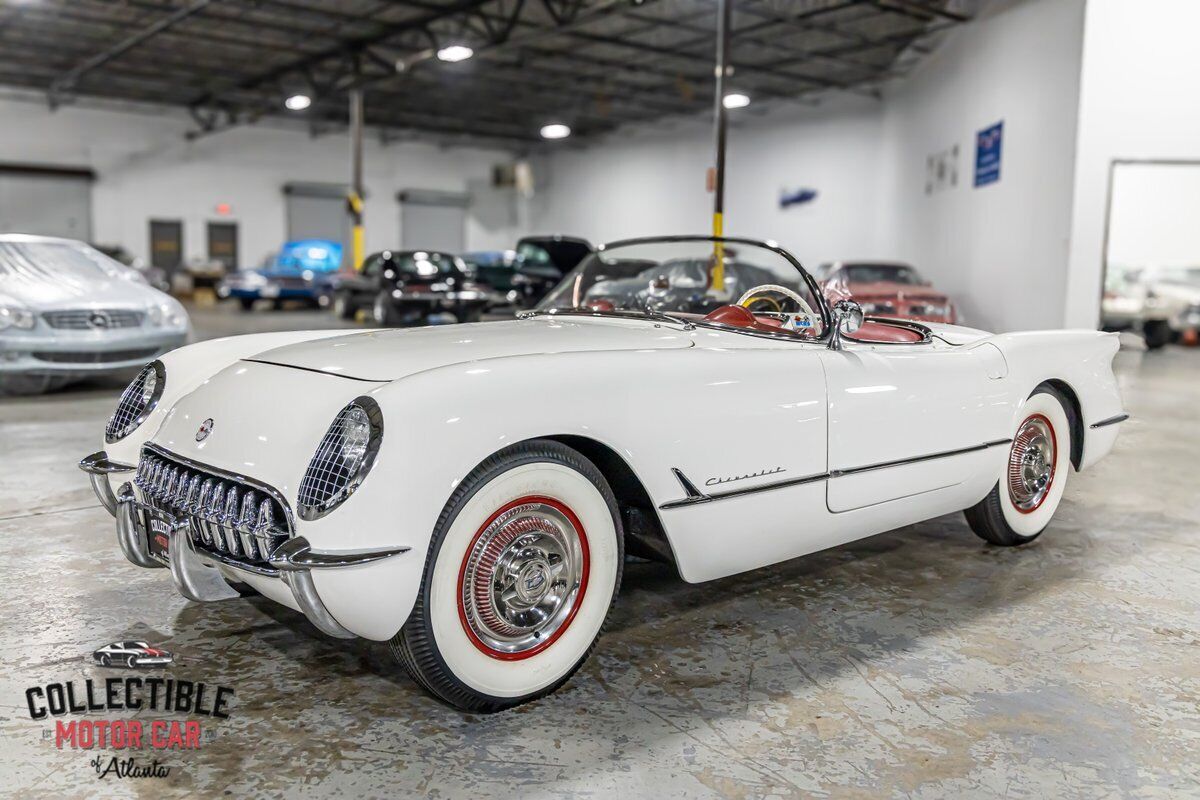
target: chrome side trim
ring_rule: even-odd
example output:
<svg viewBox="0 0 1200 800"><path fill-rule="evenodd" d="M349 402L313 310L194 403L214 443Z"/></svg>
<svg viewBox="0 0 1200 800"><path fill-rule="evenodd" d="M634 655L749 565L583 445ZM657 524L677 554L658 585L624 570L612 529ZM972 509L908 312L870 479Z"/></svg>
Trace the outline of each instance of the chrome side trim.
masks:
<svg viewBox="0 0 1200 800"><path fill-rule="evenodd" d="M995 446L1012 444L1012 437L1004 439L1000 439L981 444L954 450L907 458L839 470L834 470L829 473L829 477L834 478L897 466L905 465L970 453L985 450Z"/></svg>
<svg viewBox="0 0 1200 800"><path fill-rule="evenodd" d="M905 465L981 451L997 446L1011 444L1012 438L1007 438L959 449L851 468L761 484L756 486L705 494L699 491L679 468L671 469L683 489L686 496L682 499L669 501L660 505L659 510L667 510L746 495L841 477L879 469Z"/></svg>
<svg viewBox="0 0 1200 800"><path fill-rule="evenodd" d="M658 507L662 510L666 510L767 491L819 481L825 480L830 477L828 473L824 473L762 484L755 486L705 494L696 489L694 485L679 468L671 468L687 495L684 499L666 502Z"/></svg>
<svg viewBox="0 0 1200 800"><path fill-rule="evenodd" d="M1095 429L1121 423L1129 419L1130 415L1127 413L1122 413L1095 423L1093 423L1088 427L1091 429Z"/></svg>
<svg viewBox="0 0 1200 800"><path fill-rule="evenodd" d="M79 461L79 468L89 475L89 480L95 494L107 511L115 517L117 513L117 499L112 490L107 475L133 471L135 466L109 460L107 452L102 450L87 456Z"/></svg>
<svg viewBox="0 0 1200 800"><path fill-rule="evenodd" d="M412 548L405 546L373 551L335 552L314 552L306 537L295 537L283 543L273 551L268 559L269 564L282 572L315 569L324 569L356 566L377 561L408 552Z"/></svg>

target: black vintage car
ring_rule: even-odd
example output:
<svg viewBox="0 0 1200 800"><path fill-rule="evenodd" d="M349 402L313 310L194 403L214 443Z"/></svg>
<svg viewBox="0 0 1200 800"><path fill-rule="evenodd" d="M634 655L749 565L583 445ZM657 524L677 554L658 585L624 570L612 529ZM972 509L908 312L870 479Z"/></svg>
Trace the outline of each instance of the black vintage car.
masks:
<svg viewBox="0 0 1200 800"><path fill-rule="evenodd" d="M342 319L352 319L360 309L369 309L376 324L388 326L420 323L437 314L451 314L459 322L478 321L484 309L493 302L494 297L489 287L478 282L470 275L462 259L452 254L433 251L383 251L367 257L360 272L339 274L333 297L333 312Z"/></svg>
<svg viewBox="0 0 1200 800"><path fill-rule="evenodd" d="M516 245L517 258L510 265L481 266L479 271L480 279L501 290L505 301L521 308L531 308L547 294L573 269L585 258L593 252L593 246L583 238L557 236L533 236L522 238Z"/></svg>

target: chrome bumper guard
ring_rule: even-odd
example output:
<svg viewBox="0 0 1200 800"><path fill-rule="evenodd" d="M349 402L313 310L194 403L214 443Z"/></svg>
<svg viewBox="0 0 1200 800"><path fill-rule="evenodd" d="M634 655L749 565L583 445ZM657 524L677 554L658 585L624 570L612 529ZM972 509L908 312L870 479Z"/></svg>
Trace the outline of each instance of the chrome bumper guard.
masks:
<svg viewBox="0 0 1200 800"><path fill-rule="evenodd" d="M190 534L191 525L187 517L174 514L139 500L131 483L124 483L114 496L107 480L107 474L133 471L135 467L110 461L102 450L82 460L79 466L91 476L93 487L102 503L113 511L117 521L118 542L125 557L135 565L148 568L169 567L178 591L190 601L210 601L231 598L237 595L215 567L220 565L262 576L280 578L288 586L297 605L307 618L325 634L340 638L354 638L353 634L338 623L323 604L312 578L312 570L353 567L381 560L410 551L407 546L375 551L336 553L315 552L305 537L292 537L283 542L268 555L269 568L254 568L206 549L197 549ZM168 540L168 564L150 555L148 532L138 521L139 511L148 513L147 518L162 521Z"/></svg>
<svg viewBox="0 0 1200 800"><path fill-rule="evenodd" d="M82 459L79 463L80 469L87 473L94 492L103 505L114 517L117 513L117 501L108 480L107 475L135 471L135 466L109 460L106 451L98 451Z"/></svg>

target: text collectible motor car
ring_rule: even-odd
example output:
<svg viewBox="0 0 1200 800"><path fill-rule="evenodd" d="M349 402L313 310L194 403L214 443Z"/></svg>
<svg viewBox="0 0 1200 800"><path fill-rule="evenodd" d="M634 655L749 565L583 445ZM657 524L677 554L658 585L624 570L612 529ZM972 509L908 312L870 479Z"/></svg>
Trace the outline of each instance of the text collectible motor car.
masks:
<svg viewBox="0 0 1200 800"><path fill-rule="evenodd" d="M850 300L831 308L795 258L776 246L740 239L671 237L625 241L599 249L548 298L549 305L512 321L401 330L268 333L197 343L154 361L126 390L104 434L104 449L81 461L103 503L116 515L119 547L139 567L168 567L178 590L194 601L233 596L225 582L238 582L302 613L327 635L384 641L422 687L459 708L495 712L560 687L591 652L617 594L626 552L671 562L687 582L710 581L965 508L971 529L995 545L1022 545L1043 533L1060 502L1071 470L1087 468L1110 451L1125 415L1111 368L1118 337L1092 330L994 334L961 327L864 318ZM587 308L584 297L608 261L709 259L708 292L725 303L705 315L630 307ZM723 278L725 251L736 247L739 261L769 272L772 282L729 295ZM749 311L764 296L774 297L779 311Z"/></svg>
<svg viewBox="0 0 1200 800"><path fill-rule="evenodd" d="M190 321L179 301L147 285L140 272L117 262L82 242L48 237L10 234L0 236L0 392L31 394L55 389L86 377L140 368L154 358L185 343Z"/></svg>

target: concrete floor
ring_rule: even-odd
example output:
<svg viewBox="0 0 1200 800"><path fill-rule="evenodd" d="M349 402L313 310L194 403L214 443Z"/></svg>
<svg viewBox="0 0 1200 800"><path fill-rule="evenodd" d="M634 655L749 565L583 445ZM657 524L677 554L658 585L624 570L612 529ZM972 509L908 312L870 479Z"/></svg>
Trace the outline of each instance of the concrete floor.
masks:
<svg viewBox="0 0 1200 800"><path fill-rule="evenodd" d="M392 662L384 644L323 638L299 615L260 599L191 606L176 594L165 572L135 569L116 548L111 518L95 502L74 460L95 448L122 381L94 383L35 400L0 400L0 615L0 792L10 796L181 796L544 797L1105 797L1200 796L1200 503L1196 460L1200 447L1200 351L1169 348L1123 368L1126 403L1133 414L1112 456L1088 473L1073 476L1058 517L1039 541L1021 550L986 547L955 514L761 571L702 585L686 585L658 564L630 564L612 625L588 664L555 696L490 718L460 714L428 698ZM172 772L165 779L97 779L90 752L56 749L48 723L31 721L23 703L26 687L112 674L88 663L92 649L127 637L147 639L177 653L173 675L236 688L231 718L204 722L210 737L201 750L159 756ZM203 334L332 322L313 312L239 314L218 310L194 316Z"/></svg>

